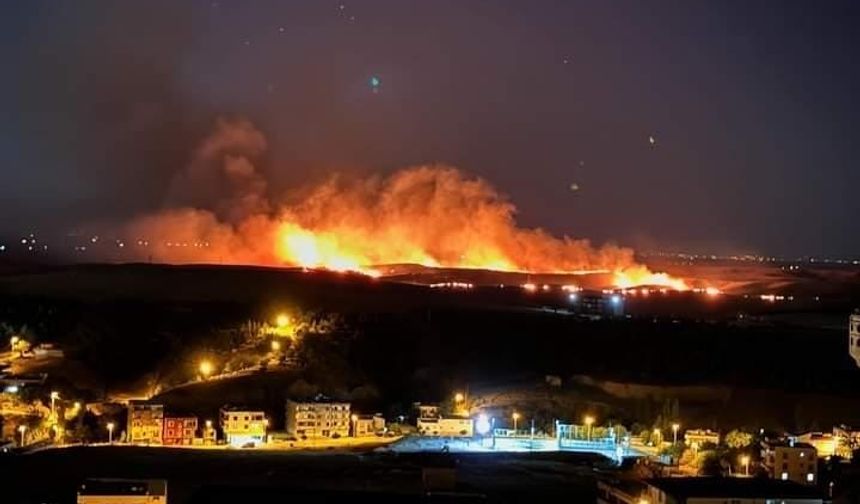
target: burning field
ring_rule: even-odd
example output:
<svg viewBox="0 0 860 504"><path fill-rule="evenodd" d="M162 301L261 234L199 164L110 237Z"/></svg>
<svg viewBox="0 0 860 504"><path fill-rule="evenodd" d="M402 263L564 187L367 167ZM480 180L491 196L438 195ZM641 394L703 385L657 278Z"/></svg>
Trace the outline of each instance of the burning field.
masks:
<svg viewBox="0 0 860 504"><path fill-rule="evenodd" d="M643 284L685 290L686 282L663 273L655 273L635 261L632 249L609 245L595 247L587 240L553 236L544 230L519 227L515 221L516 207L484 180L469 176L454 168L440 165L411 167L386 175L358 179L337 175L276 198L257 166L268 147L265 136L247 120L219 120L212 134L197 147L190 163L174 178L164 210L140 217L124 226L126 241L146 244L140 257L168 263L213 263L288 266L358 272L374 276L385 275L391 264L541 274L588 276L603 279L606 286L627 288Z"/></svg>

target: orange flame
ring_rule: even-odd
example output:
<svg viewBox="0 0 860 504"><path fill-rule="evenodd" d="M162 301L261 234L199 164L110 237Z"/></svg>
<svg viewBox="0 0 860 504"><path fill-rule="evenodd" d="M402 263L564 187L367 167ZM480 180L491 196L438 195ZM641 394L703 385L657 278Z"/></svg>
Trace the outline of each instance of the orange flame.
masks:
<svg viewBox="0 0 860 504"><path fill-rule="evenodd" d="M267 182L253 164L266 149L266 139L249 121L219 121L214 133L201 144L188 167L175 178L170 195L173 208L135 220L128 228L132 240L147 241L146 256L168 262L214 262L240 264L286 265L356 272L379 276L378 265L405 263L436 267L471 268L504 271L579 274L614 272L616 286L654 285L686 290L684 282L662 273L653 273L635 262L632 249L608 245L594 248L587 240L553 236L543 230L518 227L515 220L516 208L485 181L445 166L423 166L400 170L386 177L374 176L356 181L335 177L278 202L271 200ZM206 244L201 247L170 246L177 243Z"/></svg>

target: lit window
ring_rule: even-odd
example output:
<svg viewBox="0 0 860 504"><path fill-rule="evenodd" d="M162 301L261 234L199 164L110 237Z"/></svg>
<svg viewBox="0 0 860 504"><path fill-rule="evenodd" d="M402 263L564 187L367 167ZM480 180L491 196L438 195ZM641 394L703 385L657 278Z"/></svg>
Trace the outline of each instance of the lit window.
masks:
<svg viewBox="0 0 860 504"><path fill-rule="evenodd" d="M788 473L786 472L782 472L781 475L781 479L783 480L787 480L788 478Z"/></svg>
<svg viewBox="0 0 860 504"><path fill-rule="evenodd" d="M801 458L805 457L805 452L800 452L800 456Z"/></svg>
<svg viewBox="0 0 860 504"><path fill-rule="evenodd" d="M807 482L813 482L814 480L814 474L812 473L808 473L807 476Z"/></svg>

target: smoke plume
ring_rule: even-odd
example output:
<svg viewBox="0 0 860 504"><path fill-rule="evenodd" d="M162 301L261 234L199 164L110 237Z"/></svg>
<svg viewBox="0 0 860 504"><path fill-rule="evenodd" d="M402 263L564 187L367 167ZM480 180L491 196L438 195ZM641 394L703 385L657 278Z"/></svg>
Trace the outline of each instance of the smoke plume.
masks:
<svg viewBox="0 0 860 504"><path fill-rule="evenodd" d="M467 175L455 168L438 165L409 167L393 173L358 179L335 175L321 183L304 187L277 201L272 198L267 183L257 168L267 147L265 136L246 120L219 120L213 133L198 146L189 165L174 177L164 211L134 219L127 227L128 240L146 240L148 257L163 262L195 262L323 267L339 270L364 270L378 264L415 263L430 266L481 268L511 271L548 272L574 272L586 270L637 271L632 250L613 246L594 247L586 240L552 236L543 230L518 227L515 219L516 207L484 180Z"/></svg>

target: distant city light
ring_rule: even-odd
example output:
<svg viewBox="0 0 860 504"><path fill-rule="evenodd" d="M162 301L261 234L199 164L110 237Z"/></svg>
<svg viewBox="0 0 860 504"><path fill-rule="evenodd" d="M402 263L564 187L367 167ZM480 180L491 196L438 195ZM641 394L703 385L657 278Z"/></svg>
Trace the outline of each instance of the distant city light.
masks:
<svg viewBox="0 0 860 504"><path fill-rule="evenodd" d="M620 304L621 300L621 296L617 294L611 296L611 302L615 305L616 305Z"/></svg>
<svg viewBox="0 0 860 504"><path fill-rule="evenodd" d="M19 391L19 387L16 385L10 385L5 388L5 392L8 393L13 394L17 394Z"/></svg>
<svg viewBox="0 0 860 504"><path fill-rule="evenodd" d="M578 294L576 293L573 293L569 294L569 301L572 302L577 302L578 300Z"/></svg>

